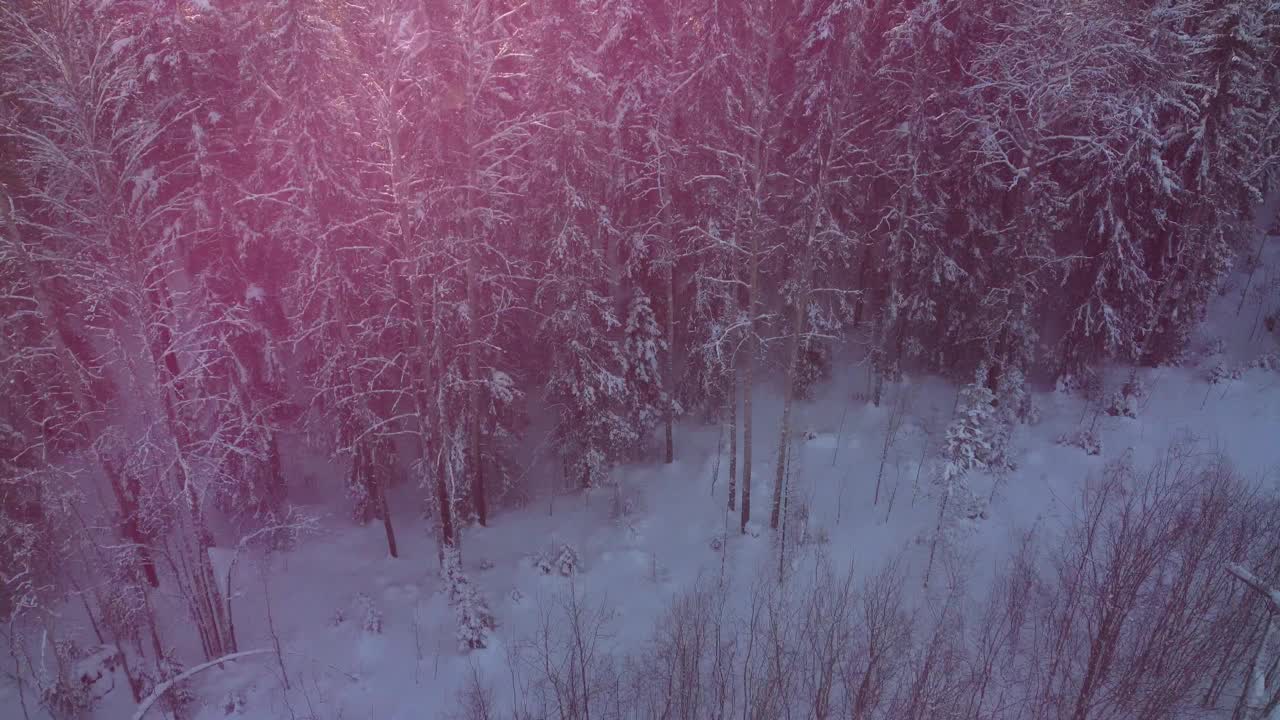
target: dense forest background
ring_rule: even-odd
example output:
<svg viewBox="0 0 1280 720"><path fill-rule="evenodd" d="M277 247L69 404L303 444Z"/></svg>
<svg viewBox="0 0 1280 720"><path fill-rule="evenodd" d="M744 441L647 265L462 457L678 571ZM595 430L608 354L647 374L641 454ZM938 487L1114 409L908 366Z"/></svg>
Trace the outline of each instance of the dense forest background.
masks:
<svg viewBox="0 0 1280 720"><path fill-rule="evenodd" d="M464 533L533 493L518 453L530 425L547 425L566 487L606 487L619 463L680 456L676 419L691 416L730 425L729 503L741 532L784 513L791 406L833 369L857 362L873 405L906 368L945 376L965 387L962 415L977 425L1027 420L1032 384L1099 394L1099 366L1177 364L1227 271L1256 265L1263 246L1252 212L1274 188L1280 155L1280 3L1244 0L8 0L0 15L0 620L54 623L44 609L90 578L110 578L112 594L78 593L101 636L133 637L159 660L171 653L147 622L151 588L167 586L180 597L207 660L238 650L234 624L211 550L264 542L287 548L311 522L294 508L281 438L299 435L340 469L355 517L383 523L390 555L398 554L387 491L416 487L475 647L493 620L469 587L458 558ZM959 427L942 481L1000 462L997 435L966 445ZM781 427L751 427L753 393L765 376L786 378ZM777 450L772 495L753 505L752 447Z"/></svg>

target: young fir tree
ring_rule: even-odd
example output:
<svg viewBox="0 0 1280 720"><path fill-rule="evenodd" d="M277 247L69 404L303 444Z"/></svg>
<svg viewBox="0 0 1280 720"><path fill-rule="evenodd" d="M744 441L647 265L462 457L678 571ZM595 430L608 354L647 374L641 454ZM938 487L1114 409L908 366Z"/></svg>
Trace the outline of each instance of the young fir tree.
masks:
<svg viewBox="0 0 1280 720"><path fill-rule="evenodd" d="M623 330L623 353L627 391L628 414L636 432L644 443L664 416L668 400L662 375L661 354L666 349L665 340L647 296L642 290L637 289L628 303L626 321Z"/></svg>
<svg viewBox="0 0 1280 720"><path fill-rule="evenodd" d="M496 626L496 622L486 600L474 586L463 570L457 549L450 548L445 551L441 575L447 589L450 602L454 607L458 625L456 636L459 648L464 652L488 647L492 633Z"/></svg>
<svg viewBox="0 0 1280 720"><path fill-rule="evenodd" d="M943 445L940 451L937 473L933 480L933 493L938 502L938 515L930 546L929 558L925 581L927 586L939 543L948 543L957 522L978 517L985 512L968 479L969 473L992 469L992 463L1003 462L1003 449L999 445L998 419L992 404L994 395L983 384L973 383L961 389L956 416L948 426Z"/></svg>

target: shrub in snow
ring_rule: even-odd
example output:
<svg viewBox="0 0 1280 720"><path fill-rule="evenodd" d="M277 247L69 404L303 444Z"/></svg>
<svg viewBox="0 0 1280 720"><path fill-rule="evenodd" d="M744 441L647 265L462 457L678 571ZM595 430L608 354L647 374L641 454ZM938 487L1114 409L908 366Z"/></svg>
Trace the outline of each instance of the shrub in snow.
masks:
<svg viewBox="0 0 1280 720"><path fill-rule="evenodd" d="M361 481L347 483L347 498L350 503L352 520L362 526L368 524L375 516L375 506L367 484Z"/></svg>
<svg viewBox="0 0 1280 720"><path fill-rule="evenodd" d="M448 591L450 602L454 608L458 624L457 637L459 648L465 651L487 647L491 633L496 626L496 622L487 603L471 583L463 571L456 549L450 548L444 552L442 575Z"/></svg>
<svg viewBox="0 0 1280 720"><path fill-rule="evenodd" d="M1128 380L1120 389L1109 396L1103 410L1109 415L1115 417L1137 418L1141 401L1147 397L1147 391L1144 384L1140 379L1133 377Z"/></svg>
<svg viewBox="0 0 1280 720"><path fill-rule="evenodd" d="M559 574L566 577L576 574L580 568L580 559L576 550L570 544L562 543L555 549L533 555L531 561L535 569L545 575Z"/></svg>
<svg viewBox="0 0 1280 720"><path fill-rule="evenodd" d="M103 645L84 650L71 640L54 642L54 652L59 660L58 666L70 668L65 674L40 683L40 701L50 715L56 718L79 718L88 714L101 696L113 683L112 676L121 661L120 653L116 648Z"/></svg>
<svg viewBox="0 0 1280 720"><path fill-rule="evenodd" d="M381 634L383 629L383 615L369 595L363 592L357 594L355 598L356 611L362 619L362 629L366 632L372 634Z"/></svg>
<svg viewBox="0 0 1280 720"><path fill-rule="evenodd" d="M530 562L534 569L544 575L549 575L553 573L553 566L550 558L548 554L544 552L538 552L529 557Z"/></svg>
<svg viewBox="0 0 1280 720"><path fill-rule="evenodd" d="M561 544L556 554L554 567L560 575L567 577L578 572L580 565L579 555L574 548L567 544Z"/></svg>
<svg viewBox="0 0 1280 720"><path fill-rule="evenodd" d="M1210 384L1219 384L1239 379L1241 372L1239 368L1229 368L1225 363L1219 362L1210 369L1207 379Z"/></svg>
<svg viewBox="0 0 1280 720"><path fill-rule="evenodd" d="M244 714L246 710L246 699L243 692L239 690L227 691L222 702L222 707L224 714L229 716L233 714Z"/></svg>
<svg viewBox="0 0 1280 720"><path fill-rule="evenodd" d="M812 541L819 545L826 545L831 543L830 531L824 526L819 525L812 533Z"/></svg>
<svg viewBox="0 0 1280 720"><path fill-rule="evenodd" d="M347 611L343 608L337 608L330 617L330 624L335 627L341 625L347 620Z"/></svg>
<svg viewBox="0 0 1280 720"><path fill-rule="evenodd" d="M655 583L666 583L670 581L671 577L671 572L669 568L658 561L656 553L650 553L650 580Z"/></svg>
<svg viewBox="0 0 1280 720"><path fill-rule="evenodd" d="M1102 445L1099 437L1095 431L1091 429L1081 428L1059 436L1056 440L1058 445L1081 448L1089 455L1100 455L1102 451Z"/></svg>
<svg viewBox="0 0 1280 720"><path fill-rule="evenodd" d="M1252 367L1274 372L1280 372L1280 353L1276 352L1272 352L1262 355L1250 363Z"/></svg>
<svg viewBox="0 0 1280 720"><path fill-rule="evenodd" d="M88 714L96 699L89 691L89 687L77 680L59 677L51 683L41 688L40 700L42 705L52 717L58 720L80 718Z"/></svg>
<svg viewBox="0 0 1280 720"><path fill-rule="evenodd" d="M1080 394L1088 398L1096 395L1100 388L1101 382L1096 372L1090 369L1085 369L1077 373L1067 373L1060 376L1056 381L1055 390L1060 393L1067 394Z"/></svg>
<svg viewBox="0 0 1280 720"><path fill-rule="evenodd" d="M1032 400L1028 398L1025 414L1023 420L1026 424L1034 426L1039 424L1041 420L1041 414L1039 406Z"/></svg>
<svg viewBox="0 0 1280 720"><path fill-rule="evenodd" d="M172 685L159 700L160 707L174 717L184 717L188 714L184 710L195 703L197 698L189 682L184 681ZM159 663L159 674L153 677L144 670L141 674L141 697L150 696L160 684L184 672L185 667L167 650Z"/></svg>
<svg viewBox="0 0 1280 720"><path fill-rule="evenodd" d="M1223 338L1218 337L1208 340L1205 344L1201 352L1202 356L1207 357L1215 357L1222 356L1226 350L1226 344Z"/></svg>
<svg viewBox="0 0 1280 720"><path fill-rule="evenodd" d="M494 562L486 558L487 559L482 559L479 563L479 568L483 571L487 571L493 569L495 566Z"/></svg>
<svg viewBox="0 0 1280 720"><path fill-rule="evenodd" d="M1223 363L1219 363L1212 368L1208 375L1208 382L1212 384L1219 384L1232 381L1239 380L1248 369L1259 369L1272 372L1280 372L1280 352L1271 352L1258 356L1246 364L1234 367L1230 367Z"/></svg>
<svg viewBox="0 0 1280 720"><path fill-rule="evenodd" d="M629 493L625 491L620 483L614 485L614 490L610 502L609 515L611 519L617 521L632 516L636 513L638 506L636 499Z"/></svg>
<svg viewBox="0 0 1280 720"><path fill-rule="evenodd" d="M806 545L812 542L810 527L810 512L807 503L801 502L789 503L787 515L787 530L790 541L798 545Z"/></svg>
<svg viewBox="0 0 1280 720"><path fill-rule="evenodd" d="M1107 414L1114 417L1120 417L1137 418L1137 406L1136 399L1119 391L1114 391L1108 398L1104 409Z"/></svg>
<svg viewBox="0 0 1280 720"><path fill-rule="evenodd" d="M794 387L795 397L803 399L811 399L813 387L820 382L831 377L831 365L830 352L825 344L817 342L805 342L799 354Z"/></svg>

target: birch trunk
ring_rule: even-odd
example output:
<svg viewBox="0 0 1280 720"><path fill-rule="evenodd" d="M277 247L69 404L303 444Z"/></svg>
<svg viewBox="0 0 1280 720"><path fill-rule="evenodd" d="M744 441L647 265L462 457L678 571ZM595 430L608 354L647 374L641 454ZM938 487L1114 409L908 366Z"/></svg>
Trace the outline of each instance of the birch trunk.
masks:
<svg viewBox="0 0 1280 720"><path fill-rule="evenodd" d="M727 397L729 413L729 436L730 440L729 451L728 486L728 497L727 506L730 511L736 510L737 476L737 434L738 430L737 411L738 394L736 370L731 367L727 375Z"/></svg>
<svg viewBox="0 0 1280 720"><path fill-rule="evenodd" d="M759 233L753 230L752 248L750 258L747 310L748 349L743 362L743 447L742 494L740 532L746 534L751 512L752 448L752 403L755 357L758 352L758 338L755 325L759 263Z"/></svg>

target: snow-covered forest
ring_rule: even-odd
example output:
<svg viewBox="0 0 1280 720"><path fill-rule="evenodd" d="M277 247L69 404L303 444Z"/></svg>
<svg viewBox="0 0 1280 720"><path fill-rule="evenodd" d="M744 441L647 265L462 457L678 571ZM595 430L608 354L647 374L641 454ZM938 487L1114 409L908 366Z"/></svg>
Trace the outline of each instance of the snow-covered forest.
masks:
<svg viewBox="0 0 1280 720"><path fill-rule="evenodd" d="M866 720L1280 719L1280 34L1276 0L0 0L0 715L6 718L342 719L839 718Z"/></svg>

